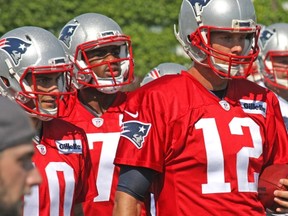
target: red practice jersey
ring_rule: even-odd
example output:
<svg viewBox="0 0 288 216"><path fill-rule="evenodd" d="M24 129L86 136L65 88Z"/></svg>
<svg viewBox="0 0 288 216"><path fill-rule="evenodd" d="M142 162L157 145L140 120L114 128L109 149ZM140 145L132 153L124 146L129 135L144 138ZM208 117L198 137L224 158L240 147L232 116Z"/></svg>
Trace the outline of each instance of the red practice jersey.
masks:
<svg viewBox="0 0 288 216"><path fill-rule="evenodd" d="M65 120L70 122L83 129L86 133L88 140L93 170L96 176L96 182L94 177L89 180L89 184L97 184L98 196L94 198L94 202L90 201L83 203L83 208L85 216L106 215L112 215L112 213L114 202L114 196L118 180L119 168L116 168L113 163L120 136L121 127L123 115L123 111L126 99L126 93L119 92L116 99L106 112L99 117L97 117L87 110L77 98L75 106L71 114Z"/></svg>
<svg viewBox="0 0 288 216"><path fill-rule="evenodd" d="M88 146L87 139L83 130L65 121L58 119L54 119L43 123L41 141L35 144L35 153L33 157L33 162L38 169L42 177L42 183L38 186L34 186L31 194L24 197L25 204L24 207L24 216L68 216L73 215L73 209L75 204L90 200L97 196L97 192L96 188L88 187L86 180L95 174L90 171L92 166Z"/></svg>
<svg viewBox="0 0 288 216"><path fill-rule="evenodd" d="M265 216L265 211L257 197L257 187L258 177L263 168L271 164L288 162L287 135L276 96L271 92L245 79L229 80L226 96L222 100L206 89L188 73L184 72L179 75L164 76L146 85L132 93L128 100L124 113L123 124L124 124L114 164L136 166L149 168L159 172L151 188L155 195L157 216L208 215L260 215Z"/></svg>

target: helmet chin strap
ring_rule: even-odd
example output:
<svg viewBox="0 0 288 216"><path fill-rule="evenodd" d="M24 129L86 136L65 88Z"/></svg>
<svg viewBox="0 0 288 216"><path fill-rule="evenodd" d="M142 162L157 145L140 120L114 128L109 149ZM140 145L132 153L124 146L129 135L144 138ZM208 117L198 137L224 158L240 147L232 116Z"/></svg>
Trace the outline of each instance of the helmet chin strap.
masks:
<svg viewBox="0 0 288 216"><path fill-rule="evenodd" d="M211 62L216 69L224 73L228 74L229 69L229 65L219 63L215 63L214 57L211 56ZM241 67L239 66L241 65L236 65L238 66L231 66L230 71L230 75L233 76L234 76L238 73L239 73ZM196 62L203 66L211 69L211 67L208 63L204 63L207 61L203 61L201 62L198 61ZM228 77L223 76L216 72L214 73L219 76L221 78L225 79Z"/></svg>
<svg viewBox="0 0 288 216"><path fill-rule="evenodd" d="M34 113L26 112L27 113L29 117L36 118L42 121L49 121L53 119L54 118L44 116L40 116Z"/></svg>
<svg viewBox="0 0 288 216"><path fill-rule="evenodd" d="M228 75L229 71L230 73L230 77L233 76L234 76L238 73L239 73L241 67L239 66L241 65L231 66L230 68L230 72L229 69L229 65L227 64L217 63L216 64L215 59L212 55L211 58L210 56L211 62L216 69ZM221 77L225 78L224 76L218 75Z"/></svg>
<svg viewBox="0 0 288 216"><path fill-rule="evenodd" d="M119 91L122 87L121 85L112 86L108 86L109 85L115 82L111 79L98 79L99 84L103 86L107 86L107 87L101 87L96 89L103 93L108 94L113 94ZM117 78L116 79L117 84L123 83L124 78L121 76Z"/></svg>
<svg viewBox="0 0 288 216"><path fill-rule="evenodd" d="M228 74L229 70L229 65L217 63L214 63L215 68L216 68L221 71L227 74ZM231 66L230 70L230 74L231 76L235 76L240 70L240 65L236 65L238 66Z"/></svg>
<svg viewBox="0 0 288 216"><path fill-rule="evenodd" d="M249 80L255 82L261 81L263 78L261 74L259 73L255 74L251 74L246 78Z"/></svg>
<svg viewBox="0 0 288 216"><path fill-rule="evenodd" d="M115 87L108 87L98 88L99 91L105 94L113 94L119 91L121 87L119 86Z"/></svg>
<svg viewBox="0 0 288 216"><path fill-rule="evenodd" d="M281 85L286 87L287 89L288 85L288 80L287 79L283 79L275 77L277 83Z"/></svg>
<svg viewBox="0 0 288 216"><path fill-rule="evenodd" d="M44 116L36 114L37 113L33 113L27 112L30 117L37 118L42 121L49 121L53 119L53 117ZM40 110L39 108L40 113L45 114L50 114L48 115L52 116L56 115L57 111L58 108L50 109L49 110L40 108ZM35 108L34 110L36 110Z"/></svg>

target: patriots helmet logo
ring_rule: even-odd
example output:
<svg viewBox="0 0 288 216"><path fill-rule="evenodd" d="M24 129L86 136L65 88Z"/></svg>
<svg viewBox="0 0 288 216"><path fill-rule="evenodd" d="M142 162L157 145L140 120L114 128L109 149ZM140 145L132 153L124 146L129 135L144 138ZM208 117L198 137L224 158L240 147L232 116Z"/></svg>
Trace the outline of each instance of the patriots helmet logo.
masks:
<svg viewBox="0 0 288 216"><path fill-rule="evenodd" d="M28 42L26 42L19 38L9 37L8 38L4 38L0 40L0 49L6 52L11 58L16 66L18 66L21 60L23 55L25 54L27 50L32 44Z"/></svg>
<svg viewBox="0 0 288 216"><path fill-rule="evenodd" d="M193 9L196 16L200 15L199 12L202 11L203 7L204 7L211 1L209 0L189 0L190 4L191 4Z"/></svg>
<svg viewBox="0 0 288 216"><path fill-rule="evenodd" d="M139 149L141 149L143 146L144 140L147 135L148 134L151 127L151 124L144 123L137 121L128 121L123 123L123 130L120 135L128 139Z"/></svg>
<svg viewBox="0 0 288 216"><path fill-rule="evenodd" d="M275 32L272 31L268 29L265 29L261 34L259 39L260 39L261 44L262 48L264 48L269 40L270 40L275 33Z"/></svg>
<svg viewBox="0 0 288 216"><path fill-rule="evenodd" d="M59 40L63 42L67 47L68 48L70 48L72 39L73 34L74 36L75 31L78 26L78 24L70 24L68 25L67 25L62 29L60 33Z"/></svg>

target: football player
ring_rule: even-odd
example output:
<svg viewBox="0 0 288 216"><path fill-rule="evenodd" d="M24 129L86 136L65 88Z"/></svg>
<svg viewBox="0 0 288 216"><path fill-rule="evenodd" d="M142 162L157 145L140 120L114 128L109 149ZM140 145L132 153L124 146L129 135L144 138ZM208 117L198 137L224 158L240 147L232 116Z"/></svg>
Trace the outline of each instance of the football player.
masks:
<svg viewBox="0 0 288 216"><path fill-rule="evenodd" d="M261 64L265 67L261 70L264 78L264 85L269 89L273 91L277 95L280 105L282 115L287 129L288 129L288 23L276 23L269 26L263 31L261 31L261 36L260 36L262 47L262 58L260 59L263 63Z"/></svg>
<svg viewBox="0 0 288 216"><path fill-rule="evenodd" d="M91 175L91 162L89 154L87 139L83 130L65 121L60 119L59 103L67 104L72 97L77 92L71 86L71 77L73 66L68 60L65 52L57 38L50 32L39 27L23 26L12 30L3 35L0 40L0 62L1 66L0 77L0 86L1 94L18 103L31 117L37 131L34 138L35 154L33 157L33 162L40 172L43 180L41 185L33 187L31 194L24 197L24 203L23 216L39 215L68 216L73 215L75 204L92 199L97 195L96 189L88 188L86 183L87 179ZM67 109L74 108L66 106Z"/></svg>
<svg viewBox="0 0 288 216"><path fill-rule="evenodd" d="M65 120L70 122L84 129L88 139L92 164L96 177L89 180L89 184L97 185L99 195L94 197L94 200L83 203L83 208L85 216L104 215L112 215L116 187L118 179L119 169L115 167L113 163L119 139L122 122L123 112L127 96L125 92L120 91L122 87L131 83L133 79L133 57L130 37L124 34L118 24L113 20L105 15L94 13L85 13L74 18L65 24L60 33L59 39L75 67L75 75L74 84L78 90L75 108L72 112Z"/></svg>
<svg viewBox="0 0 288 216"><path fill-rule="evenodd" d="M169 62L165 62L167 63L162 63L157 66L147 73L140 83L140 86L142 86L147 83L156 79L164 75L175 74L177 74L181 73L182 70L185 70L186 72L187 68L186 67L180 64Z"/></svg>
<svg viewBox="0 0 288 216"><path fill-rule="evenodd" d="M136 90L128 98L123 117L123 127L114 163L121 168L115 199L114 216L131 215L138 215L141 204L150 189L154 194L156 201L156 212L158 216L179 215L265 215L265 210L258 198L257 188L258 176L265 167L271 164L288 162L287 134L281 114L278 100L274 93L246 79L250 70L245 70L242 76L239 72L240 65L247 64L249 69L259 54L257 43L261 27L256 24L256 16L252 0L183 0L179 16L179 32L175 31L176 38L193 61L193 65L187 72L183 71L178 75L164 76ZM286 211L288 191L275 191L275 201L285 208L276 211ZM280 181L287 186L288 178Z"/></svg>

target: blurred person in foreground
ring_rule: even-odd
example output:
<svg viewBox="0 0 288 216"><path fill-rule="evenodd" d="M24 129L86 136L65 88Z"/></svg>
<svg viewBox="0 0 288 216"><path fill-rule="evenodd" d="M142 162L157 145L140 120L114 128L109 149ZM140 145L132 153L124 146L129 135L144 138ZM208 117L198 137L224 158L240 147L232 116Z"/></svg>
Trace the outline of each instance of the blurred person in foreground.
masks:
<svg viewBox="0 0 288 216"><path fill-rule="evenodd" d="M256 22L255 9L251 0L189 0L183 0L179 15L178 31L174 30L176 37L193 62L193 66L180 74L164 76L136 90L129 95L123 118L123 128L114 163L121 167L115 199L114 216L139 215L139 209L148 191L155 194L157 216L208 215L244 215L265 216L265 210L258 197L258 178L265 167L274 164L288 164L287 134L281 114L278 100L274 93L246 79L249 74L249 70L244 71L243 75L239 74L240 65L247 64L249 69L259 54L258 42L260 28ZM283 208L277 208L277 212L288 212L288 191L275 190L275 201ZM279 179L280 183L288 188L288 179Z"/></svg>
<svg viewBox="0 0 288 216"><path fill-rule="evenodd" d="M32 143L32 139L35 133L31 120L23 110L14 103L4 97L0 96L0 151L0 216L16 216L20 214L23 203L22 196L31 193L32 187L41 183L41 177L39 171L32 165L32 157L34 153L34 148Z"/></svg>

